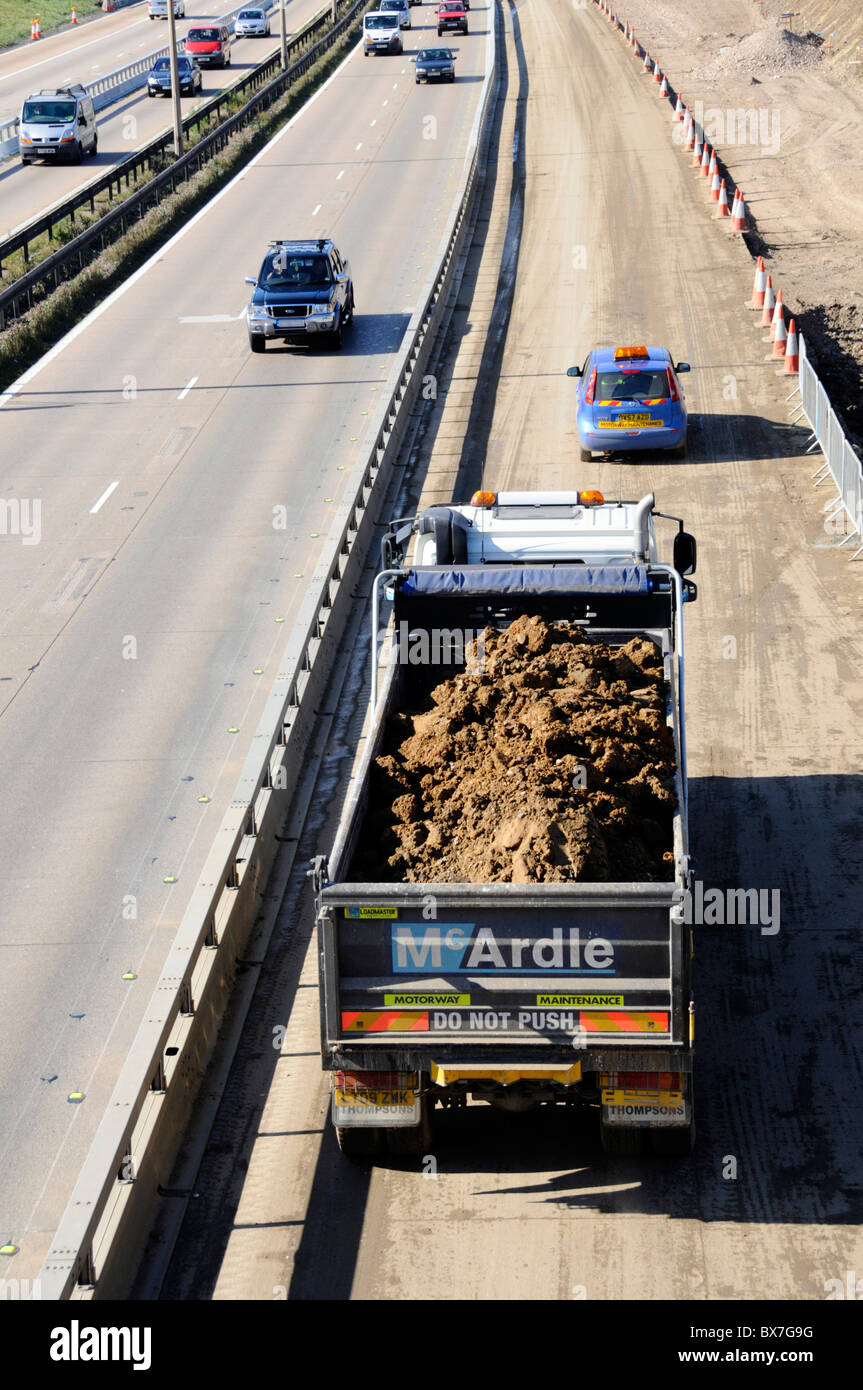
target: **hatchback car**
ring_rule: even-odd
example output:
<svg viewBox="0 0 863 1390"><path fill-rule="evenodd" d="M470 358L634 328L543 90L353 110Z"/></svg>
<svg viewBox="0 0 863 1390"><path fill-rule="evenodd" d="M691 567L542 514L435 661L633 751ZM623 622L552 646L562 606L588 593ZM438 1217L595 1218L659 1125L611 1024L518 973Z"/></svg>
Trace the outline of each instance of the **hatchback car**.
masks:
<svg viewBox="0 0 863 1390"><path fill-rule="evenodd" d="M255 290L246 311L250 348L255 353L263 352L269 340L278 339L290 343L326 344L336 350L341 349L343 328L354 318L354 294L349 265L331 240L323 238L312 241L271 241L257 277L246 277Z"/></svg>
<svg viewBox="0 0 863 1390"><path fill-rule="evenodd" d="M466 10L461 0L446 0L437 9L437 32L439 37L447 30L459 31L468 34L468 22Z"/></svg>
<svg viewBox="0 0 863 1390"><path fill-rule="evenodd" d="M186 54L195 58L201 66L213 66L223 68L230 66L231 59L232 39L226 25L209 25L191 28L186 36L185 49Z"/></svg>
<svg viewBox="0 0 863 1390"><path fill-rule="evenodd" d="M235 22L235 36L242 37L261 36L266 37L270 35L270 21L265 11L259 8L248 8L240 11Z"/></svg>
<svg viewBox="0 0 863 1390"><path fill-rule="evenodd" d="M196 61L181 54L177 56L178 78L181 95L193 95L202 91L202 72ZM171 95L171 81L170 60L165 56L156 59L148 75L147 82L147 96L152 98L162 95L167 96Z"/></svg>
<svg viewBox="0 0 863 1390"><path fill-rule="evenodd" d="M684 361L673 364L669 351L664 347L639 345L596 349L590 352L582 366L569 368L566 375L579 378L576 415L582 462L590 460L593 452L644 450L675 450L679 456L685 455L687 420L684 393L677 379L678 375L690 371L690 365Z"/></svg>
<svg viewBox="0 0 863 1390"><path fill-rule="evenodd" d="M401 54L403 50L400 19L399 15L395 12L372 11L365 14L363 21L363 50L366 57L372 52Z"/></svg>
<svg viewBox="0 0 863 1390"><path fill-rule="evenodd" d="M454 82L455 78L454 64L455 56L449 48L429 48L419 50L416 58L415 79L416 83L434 81Z"/></svg>
<svg viewBox="0 0 863 1390"><path fill-rule="evenodd" d="M408 0L379 0L379 11L382 13L398 13L399 19L400 27L404 29L412 29L412 22Z"/></svg>

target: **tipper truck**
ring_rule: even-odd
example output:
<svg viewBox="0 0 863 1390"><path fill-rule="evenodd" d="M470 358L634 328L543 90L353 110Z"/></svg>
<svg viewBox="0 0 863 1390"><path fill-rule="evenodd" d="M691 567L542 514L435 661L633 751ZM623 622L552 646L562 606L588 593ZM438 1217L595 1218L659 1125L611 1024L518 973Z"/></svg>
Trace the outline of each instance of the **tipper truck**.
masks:
<svg viewBox="0 0 863 1390"><path fill-rule="evenodd" d="M691 936L685 909L690 887L684 718L683 606L695 598L695 541L677 517L670 564L659 561L652 493L635 502L607 502L598 492L475 493L469 505L432 506L410 521L390 524L373 593L371 709L330 856L312 860L318 934L323 1067L331 1073L332 1118L343 1153L368 1160L384 1153L423 1155L428 1150L434 1107L459 1108L480 1100L513 1112L551 1103L593 1107L606 1152L688 1154L694 1141L692 1059L695 1021L690 979ZM487 796L465 797L458 747L480 748L473 779L487 771L508 779L504 806L519 836L519 820L555 782L557 823L562 814L561 776L572 782L573 823L604 834L601 816L621 858L604 850L582 860L560 829L508 860L499 826L476 874L463 868L478 847L465 817L497 813ZM650 775L667 813L641 825L635 793L647 792L630 745L582 764L566 754L570 723L601 730L625 705L667 752L665 777ZM534 704L547 707L556 736L516 759L508 736L531 738L531 731L510 722L493 747L479 745L469 718L448 718L443 695L470 687L486 706L507 712L515 679L536 683ZM403 776L398 760L384 754L431 717L432 753L420 750L416 786L397 801L400 840L380 828L393 820L380 778ZM514 678L503 654L509 636L520 652L538 631L546 653L535 678L529 662L516 662ZM556 688L553 665L563 647L580 644L567 671L575 671L586 693ZM626 858L639 830L650 830L653 859ZM625 753L616 801L608 794L610 764ZM579 651L604 662L610 685L577 660ZM428 817L436 796L443 796L443 836ZM636 864L640 877L620 876L619 863ZM623 832L613 841L614 817L624 808ZM484 642L497 651L481 672ZM389 634L389 659L380 659L381 639ZM616 674L636 671L632 690ZM381 608L390 602L392 623L381 623ZM643 676L622 653L646 663ZM596 810L579 809L594 794Z"/></svg>

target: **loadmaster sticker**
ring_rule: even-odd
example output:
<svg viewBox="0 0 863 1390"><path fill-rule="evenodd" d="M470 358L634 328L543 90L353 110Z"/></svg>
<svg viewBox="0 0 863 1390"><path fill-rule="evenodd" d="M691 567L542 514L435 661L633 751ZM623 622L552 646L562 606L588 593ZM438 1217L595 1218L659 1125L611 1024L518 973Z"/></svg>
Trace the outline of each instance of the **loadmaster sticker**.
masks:
<svg viewBox="0 0 863 1390"><path fill-rule="evenodd" d="M487 926L477 928L472 922L445 926L414 923L401 923L391 928L392 966L394 973L532 974L557 971L569 974L612 975L616 973L615 944L611 937L619 938L619 929L604 928L605 936L583 934L580 927L555 927L545 936L523 936L505 935Z"/></svg>
<svg viewBox="0 0 863 1390"><path fill-rule="evenodd" d="M386 906L354 906L344 908L345 917L349 919L396 919L398 915L398 908Z"/></svg>

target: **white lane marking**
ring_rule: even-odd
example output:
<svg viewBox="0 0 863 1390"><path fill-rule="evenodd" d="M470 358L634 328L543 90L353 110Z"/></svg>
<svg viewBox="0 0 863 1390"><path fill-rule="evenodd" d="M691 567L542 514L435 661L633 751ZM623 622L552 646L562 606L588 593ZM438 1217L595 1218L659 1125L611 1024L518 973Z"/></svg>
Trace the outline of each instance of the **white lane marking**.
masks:
<svg viewBox="0 0 863 1390"><path fill-rule="evenodd" d="M10 72L4 80L15 78L21 74L28 72L69 55L65 54L53 54L25 67L17 68ZM104 43L108 41L104 33L97 38L82 44L75 44L74 53L76 57L84 49L98 43ZM140 20L127 27L130 29L136 27L143 23L148 23L148 20Z"/></svg>
<svg viewBox="0 0 863 1390"><path fill-rule="evenodd" d="M356 151L359 151L362 147L362 142L359 142L356 146Z"/></svg>
<svg viewBox="0 0 863 1390"><path fill-rule="evenodd" d="M112 482L90 510L90 514L96 514L119 485L119 480Z"/></svg>
<svg viewBox="0 0 863 1390"><path fill-rule="evenodd" d="M385 108L388 104L388 99L386 99L385 101L384 99L383 105Z"/></svg>
<svg viewBox="0 0 863 1390"><path fill-rule="evenodd" d="M177 396L177 400L180 401L184 400L195 385L199 379L198 376L194 376Z"/></svg>
<svg viewBox="0 0 863 1390"><path fill-rule="evenodd" d="M96 71L100 69L101 65L92 65L91 67L91 71Z"/></svg>
<svg viewBox="0 0 863 1390"><path fill-rule="evenodd" d="M338 174L336 177L336 181L340 180L343 176L345 172L343 168Z"/></svg>
<svg viewBox="0 0 863 1390"><path fill-rule="evenodd" d="M398 83L394 83L393 86L393 90L396 90L398 87Z"/></svg>
<svg viewBox="0 0 863 1390"><path fill-rule="evenodd" d="M234 316L227 314L217 314L206 316L183 316L178 319L179 323L221 323L234 321Z"/></svg>
<svg viewBox="0 0 863 1390"><path fill-rule="evenodd" d="M371 127L374 127L376 124L376 119L373 119L370 123Z"/></svg>
<svg viewBox="0 0 863 1390"><path fill-rule="evenodd" d="M352 51L301 108L261 150L248 162L242 174L236 175L211 199L171 238L99 305L15 381L0 396L0 410L16 399L20 392L96 321L103 315L157 264L161 263L172 248L180 241L233 190L236 185L280 142L297 121L309 111L318 99L338 77L355 55Z"/></svg>
<svg viewBox="0 0 863 1390"><path fill-rule="evenodd" d="M317 204L311 215L314 217L320 211L322 204Z"/></svg>

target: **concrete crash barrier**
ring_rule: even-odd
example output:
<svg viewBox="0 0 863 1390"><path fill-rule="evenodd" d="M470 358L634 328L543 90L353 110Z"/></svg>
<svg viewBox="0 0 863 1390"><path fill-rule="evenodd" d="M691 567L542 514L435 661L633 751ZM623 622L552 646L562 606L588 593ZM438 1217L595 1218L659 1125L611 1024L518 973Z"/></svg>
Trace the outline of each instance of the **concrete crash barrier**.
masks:
<svg viewBox="0 0 863 1390"><path fill-rule="evenodd" d="M314 730L314 713L342 638L355 587L373 540L376 516L415 401L455 275L477 185L479 151L494 104L496 25L488 26L485 77L468 149L460 193L439 246L434 272L423 289L400 354L337 513L236 788L234 798L215 841L39 1276L43 1299L123 1298L135 1275L141 1247L174 1164L191 1107L211 1055L222 1016L278 850L277 836L289 809L292 790L301 775Z"/></svg>

